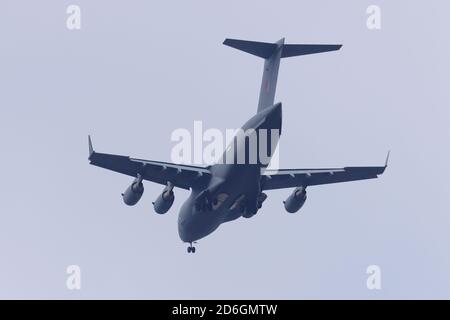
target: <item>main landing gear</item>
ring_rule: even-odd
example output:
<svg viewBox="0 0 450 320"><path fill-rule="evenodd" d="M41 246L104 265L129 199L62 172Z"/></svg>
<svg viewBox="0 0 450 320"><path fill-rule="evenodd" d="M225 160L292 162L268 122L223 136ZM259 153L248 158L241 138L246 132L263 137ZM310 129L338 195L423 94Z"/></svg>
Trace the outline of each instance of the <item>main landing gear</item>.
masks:
<svg viewBox="0 0 450 320"><path fill-rule="evenodd" d="M191 242L189 247L187 248L187 252L190 253L195 253L196 249L193 245L192 247L192 242Z"/></svg>

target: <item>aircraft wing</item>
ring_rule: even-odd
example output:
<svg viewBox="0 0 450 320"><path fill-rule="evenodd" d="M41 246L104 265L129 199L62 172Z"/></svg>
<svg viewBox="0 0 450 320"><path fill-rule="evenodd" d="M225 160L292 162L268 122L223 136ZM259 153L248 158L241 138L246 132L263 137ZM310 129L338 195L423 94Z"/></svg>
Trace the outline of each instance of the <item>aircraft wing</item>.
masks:
<svg viewBox="0 0 450 320"><path fill-rule="evenodd" d="M321 169L293 169L267 170L261 173L261 190L267 190L289 188L304 186L304 187L318 185L342 182L361 180L376 178L384 172L387 166L389 156L389 152L384 166L358 167L329 168Z"/></svg>
<svg viewBox="0 0 450 320"><path fill-rule="evenodd" d="M132 158L128 156L100 153L94 151L90 137L89 138L89 158L90 164L130 176L135 177L139 174L146 180L165 185L170 181L174 186L185 189L202 185L210 179L211 174L209 168L175 164L164 162L147 160Z"/></svg>

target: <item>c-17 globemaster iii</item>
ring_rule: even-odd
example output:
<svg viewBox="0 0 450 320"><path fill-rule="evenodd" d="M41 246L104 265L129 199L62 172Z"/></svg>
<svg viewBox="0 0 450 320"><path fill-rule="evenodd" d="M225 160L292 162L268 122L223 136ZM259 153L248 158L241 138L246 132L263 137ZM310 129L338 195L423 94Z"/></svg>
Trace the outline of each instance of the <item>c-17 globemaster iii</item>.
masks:
<svg viewBox="0 0 450 320"><path fill-rule="evenodd" d="M262 141L260 135L256 135L256 151L249 146L249 135L240 140L236 135L233 141L233 146L226 149L222 158L233 161L219 161L212 165L203 167L140 159L127 156L99 153L94 150L89 136L89 158L90 164L134 177L134 180L122 195L124 203L131 206L139 201L144 191L143 180L151 181L165 186L162 192L153 203L154 209L159 214L165 214L174 203L174 187L190 190L190 195L179 210L178 229L181 240L189 244L188 252L195 252L194 242L212 233L223 223L232 221L241 217L250 218L256 214L267 197L265 191L293 187L293 191L284 202L285 209L291 213L297 212L306 201L306 188L310 186L375 178L384 172L387 166L388 156L384 166L354 167L310 169L284 169L274 170L268 169L269 161L262 161L259 149L269 150L267 155L270 161L278 140L268 136ZM269 43L231 39L225 39L224 44L264 59L264 66L257 113L240 128L245 132L272 132L276 129L281 135L282 119L282 104L274 102L279 66L282 58L339 50L342 45L304 44L284 44L284 38L275 43ZM237 154L243 150L245 161L236 161ZM251 151L256 153L256 161L248 161L255 158Z"/></svg>

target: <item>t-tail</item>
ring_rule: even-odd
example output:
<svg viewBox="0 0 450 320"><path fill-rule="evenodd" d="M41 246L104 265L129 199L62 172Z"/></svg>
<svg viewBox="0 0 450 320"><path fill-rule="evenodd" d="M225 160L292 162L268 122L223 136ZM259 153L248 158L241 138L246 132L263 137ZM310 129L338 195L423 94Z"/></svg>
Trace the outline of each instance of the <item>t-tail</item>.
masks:
<svg viewBox="0 0 450 320"><path fill-rule="evenodd" d="M258 112L259 112L273 105L274 102L279 66L281 58L311 54L339 50L342 45L310 44L284 44L284 38L275 43L269 43L250 41L231 39L226 39L223 44L265 59L264 68L260 92L258 107Z"/></svg>

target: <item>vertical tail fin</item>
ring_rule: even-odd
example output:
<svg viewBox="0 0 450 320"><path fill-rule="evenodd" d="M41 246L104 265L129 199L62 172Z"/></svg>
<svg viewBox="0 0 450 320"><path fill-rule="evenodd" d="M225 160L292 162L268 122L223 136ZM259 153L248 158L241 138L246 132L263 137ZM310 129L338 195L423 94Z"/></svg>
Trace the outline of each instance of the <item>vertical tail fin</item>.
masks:
<svg viewBox="0 0 450 320"><path fill-rule="evenodd" d="M281 58L311 54L330 51L339 50L342 45L328 45L306 44L284 44L284 38L275 43L269 43L230 39L226 39L223 44L265 59L264 68L260 92L258 107L258 112L273 105L280 62Z"/></svg>

